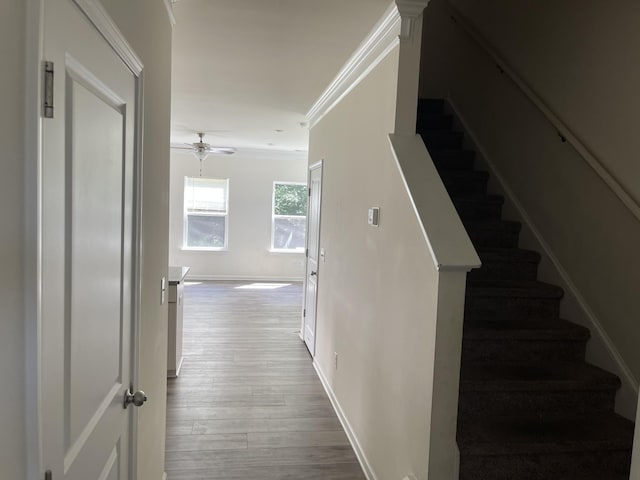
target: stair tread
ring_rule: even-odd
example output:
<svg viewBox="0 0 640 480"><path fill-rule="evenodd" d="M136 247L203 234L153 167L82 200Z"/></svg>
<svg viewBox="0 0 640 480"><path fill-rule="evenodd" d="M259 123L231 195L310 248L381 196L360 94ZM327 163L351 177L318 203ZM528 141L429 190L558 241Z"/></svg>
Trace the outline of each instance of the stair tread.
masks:
<svg viewBox="0 0 640 480"><path fill-rule="evenodd" d="M542 319L538 320L524 320L516 322L504 320L481 320L464 323L464 338L471 340L528 340L532 341L543 340L586 340L590 338L590 332L588 328L562 319Z"/></svg>
<svg viewBox="0 0 640 480"><path fill-rule="evenodd" d="M539 262L541 258L541 255L535 251L517 248L500 248L482 247L478 249L478 254L483 262L498 261L521 262Z"/></svg>
<svg viewBox="0 0 640 480"><path fill-rule="evenodd" d="M528 298L560 298L564 295L564 291L560 287L543 282L532 280L469 280L467 283L467 296L478 297L505 297Z"/></svg>
<svg viewBox="0 0 640 480"><path fill-rule="evenodd" d="M502 205L504 202L504 197L500 195L488 194L456 194L451 197L454 203L490 203Z"/></svg>
<svg viewBox="0 0 640 480"><path fill-rule="evenodd" d="M420 98L418 101L418 113L442 113L444 105L444 99L424 98Z"/></svg>
<svg viewBox="0 0 640 480"><path fill-rule="evenodd" d="M471 229L498 230L506 229L519 231L521 228L521 223L516 221L502 220L485 219L481 220L468 220L464 222L465 226Z"/></svg>
<svg viewBox="0 0 640 480"><path fill-rule="evenodd" d="M620 381L618 377L606 371L585 362L575 361L550 361L548 362L521 362L517 363L475 362L471 364L464 365L461 371L460 391L552 391L599 390L617 390L620 386Z"/></svg>
<svg viewBox="0 0 640 480"><path fill-rule="evenodd" d="M531 416L521 415L513 417L485 417L477 420L461 419L458 423L458 443L461 453L468 455L494 455L559 453L612 450L631 450L633 438L633 423L614 413L604 413L585 416Z"/></svg>
<svg viewBox="0 0 640 480"><path fill-rule="evenodd" d="M441 177L445 177L448 179L465 179L470 177L474 177L478 178L487 179L489 178L489 173L485 171L477 170L442 170L439 172ZM454 195L457 197L460 195Z"/></svg>

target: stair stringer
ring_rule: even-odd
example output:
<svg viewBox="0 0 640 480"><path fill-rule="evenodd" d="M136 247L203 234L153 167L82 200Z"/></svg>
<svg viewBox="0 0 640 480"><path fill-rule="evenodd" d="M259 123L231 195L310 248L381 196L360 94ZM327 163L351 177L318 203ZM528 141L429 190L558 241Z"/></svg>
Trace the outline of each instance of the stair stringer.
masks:
<svg viewBox="0 0 640 480"><path fill-rule="evenodd" d="M638 382L595 313L572 279L527 211L496 166L490 159L489 155L470 124L466 121L464 115L457 106L454 98L449 94L445 103L445 109L449 109L455 120L465 133L465 141L477 152L476 161L483 165L491 174L490 189L504 196L505 200L504 208L505 216L523 223L520 235L520 247L538 251L542 256L538 272L538 279L562 287L565 293L561 306L561 315L587 328L593 333L587 345L586 361L615 374L621 379L622 385L616 397L615 412L630 420L635 422L639 387Z"/></svg>

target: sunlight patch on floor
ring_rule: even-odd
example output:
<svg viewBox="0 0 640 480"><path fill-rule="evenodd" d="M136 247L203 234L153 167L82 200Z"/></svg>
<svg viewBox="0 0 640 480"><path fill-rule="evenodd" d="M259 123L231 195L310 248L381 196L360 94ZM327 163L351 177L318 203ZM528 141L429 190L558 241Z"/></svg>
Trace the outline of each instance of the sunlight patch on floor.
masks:
<svg viewBox="0 0 640 480"><path fill-rule="evenodd" d="M237 289L242 289L263 290L269 290L281 288L292 285L289 283L252 283L250 284L242 285L234 288Z"/></svg>

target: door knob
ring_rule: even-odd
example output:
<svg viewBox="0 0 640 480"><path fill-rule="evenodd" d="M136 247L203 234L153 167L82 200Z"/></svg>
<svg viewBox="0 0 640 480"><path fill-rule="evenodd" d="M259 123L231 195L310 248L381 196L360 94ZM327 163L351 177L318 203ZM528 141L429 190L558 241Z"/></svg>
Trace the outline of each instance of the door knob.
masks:
<svg viewBox="0 0 640 480"><path fill-rule="evenodd" d="M142 406L148 399L147 395L141 390L136 391L135 393L131 393L131 389L127 389L124 396L123 408L127 408L131 404L137 407Z"/></svg>
<svg viewBox="0 0 640 480"><path fill-rule="evenodd" d="M317 273L316 271L312 271L310 274L310 276L314 276L318 274Z"/></svg>

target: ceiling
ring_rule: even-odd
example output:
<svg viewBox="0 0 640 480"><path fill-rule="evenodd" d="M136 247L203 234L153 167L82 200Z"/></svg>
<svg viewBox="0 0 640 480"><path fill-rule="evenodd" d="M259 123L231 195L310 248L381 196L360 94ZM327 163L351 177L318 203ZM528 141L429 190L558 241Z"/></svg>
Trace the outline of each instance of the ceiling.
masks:
<svg viewBox="0 0 640 480"><path fill-rule="evenodd" d="M308 131L305 124L305 115L390 4L391 0L177 0L173 4L176 21L173 39L171 142L194 142L198 131L206 132L205 141L216 146L230 146L239 149L306 151L308 146Z"/></svg>

